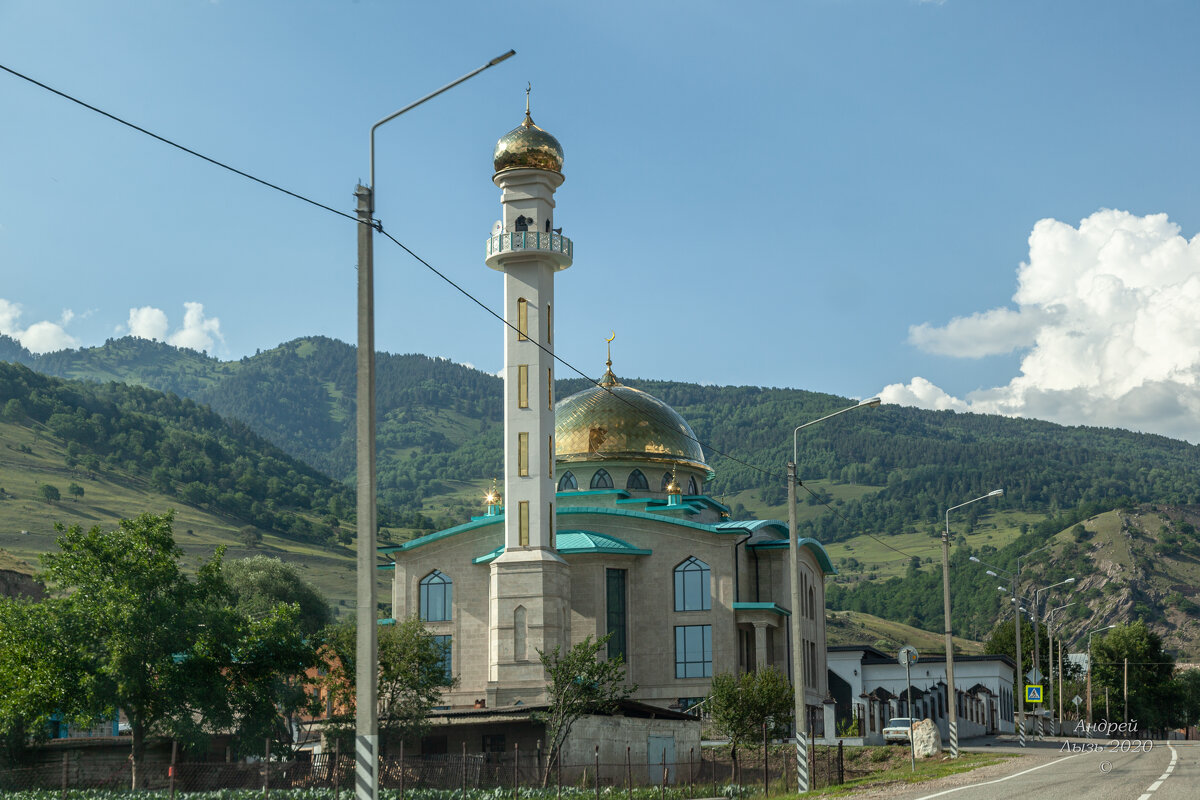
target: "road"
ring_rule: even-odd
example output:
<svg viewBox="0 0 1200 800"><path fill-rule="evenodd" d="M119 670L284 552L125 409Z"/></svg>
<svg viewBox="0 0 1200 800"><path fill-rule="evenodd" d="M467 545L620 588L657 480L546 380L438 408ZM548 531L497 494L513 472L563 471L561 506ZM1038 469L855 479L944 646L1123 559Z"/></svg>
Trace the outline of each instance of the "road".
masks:
<svg viewBox="0 0 1200 800"><path fill-rule="evenodd" d="M1120 743L1080 740L1067 740L1079 748L1104 747L1101 751L1062 752L1062 740L1043 742L1027 749L1025 758L1016 759L1000 766L888 793L888 797L897 800L993 800L1043 798L1054 800L1191 800L1200 796L1200 742L1154 742L1149 751L1121 752ZM994 746L974 749L981 752L996 751L1018 752L1020 748Z"/></svg>

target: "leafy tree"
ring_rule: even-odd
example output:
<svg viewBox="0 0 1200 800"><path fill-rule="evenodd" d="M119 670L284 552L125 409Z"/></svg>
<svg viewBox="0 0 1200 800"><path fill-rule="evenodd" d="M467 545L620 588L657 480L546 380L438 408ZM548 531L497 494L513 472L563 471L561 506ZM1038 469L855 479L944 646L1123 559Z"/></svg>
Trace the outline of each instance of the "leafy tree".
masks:
<svg viewBox="0 0 1200 800"><path fill-rule="evenodd" d="M446 650L416 616L378 628L378 677L379 727L382 740L386 734L403 741L418 738L428 729L428 712L441 702L443 690L456 684L446 668ZM325 661L330 665L324 682L330 693L333 706L340 711L331 720L326 729L327 734L344 739L348 744L354 731L356 703L356 627L353 619L328 627L325 636Z"/></svg>
<svg viewBox="0 0 1200 800"><path fill-rule="evenodd" d="M737 752L739 747L761 739L764 724L768 725L768 734L773 737L786 736L794 714L794 693L786 677L774 666L743 674L739 677L731 673L721 673L713 677L711 689L707 701L713 727L730 740L734 768L737 769Z"/></svg>
<svg viewBox="0 0 1200 800"><path fill-rule="evenodd" d="M295 567L276 558L263 555L256 555L222 564L222 572L229 585L234 606L241 613L251 617L264 615L279 604L295 604L298 609L298 623L305 636L316 637L332 620L332 613L327 601L318 589L301 577Z"/></svg>
<svg viewBox="0 0 1200 800"><path fill-rule="evenodd" d="M239 538L246 547L255 547L261 543L263 538L262 532L253 526L243 526L239 532Z"/></svg>
<svg viewBox="0 0 1200 800"><path fill-rule="evenodd" d="M42 484L39 488L39 495L44 499L47 504L59 501L61 497L59 489L51 484Z"/></svg>
<svg viewBox="0 0 1200 800"><path fill-rule="evenodd" d="M1173 679L1177 701L1172 726L1188 727L1200 724L1200 669L1193 668L1178 672Z"/></svg>
<svg viewBox="0 0 1200 800"><path fill-rule="evenodd" d="M560 757L562 748L575 722L586 714L611 712L637 689L637 685L625 685L626 671L623 657L619 655L609 659L598 659L598 655L607 644L611 633L595 640L590 635L564 652L557 646L550 652L538 651L539 658L549 679L547 686L549 709L534 716L545 725L548 750L542 780L545 786Z"/></svg>
<svg viewBox="0 0 1200 800"><path fill-rule="evenodd" d="M1092 685L1102 694L1104 688L1108 688L1113 696L1121 699L1109 713L1114 718L1122 718L1125 663L1128 659L1129 713L1129 721L1136 720L1142 729L1163 729L1171 723L1177 698L1173 687L1174 659L1164 651L1161 638L1147 627L1143 620L1130 624L1120 624L1103 636L1095 636L1092 645Z"/></svg>
<svg viewBox="0 0 1200 800"><path fill-rule="evenodd" d="M68 487L68 493L74 497L77 501L84 496L85 492L84 488L80 485L74 482L71 482Z"/></svg>
<svg viewBox="0 0 1200 800"><path fill-rule="evenodd" d="M172 513L121 520L114 531L59 527L58 552L42 556L47 578L59 593L57 637L44 679L57 693L61 711L75 717L100 717L120 708L129 719L132 737L133 788L139 788L147 734L166 733L194 743L207 731L250 725L258 735L265 703L275 718L274 697L264 690L281 674L298 674L315 661L315 648L304 640L297 625L298 607L278 604L257 620L238 613L231 604L231 592L221 573L221 548L191 580L180 566L181 553L172 536Z"/></svg>
<svg viewBox="0 0 1200 800"><path fill-rule="evenodd" d="M998 624L992 631L984 645L984 653L996 655L1006 655L1016 663L1015 619L1010 619ZM1019 666L1019 672L1022 677L1032 668L1035 649L1034 629L1031 621L1022 615L1021 635L1022 639L1022 662ZM1043 675L1049 674L1049 640L1046 625L1040 625L1038 630L1040 641L1040 661L1038 667Z"/></svg>

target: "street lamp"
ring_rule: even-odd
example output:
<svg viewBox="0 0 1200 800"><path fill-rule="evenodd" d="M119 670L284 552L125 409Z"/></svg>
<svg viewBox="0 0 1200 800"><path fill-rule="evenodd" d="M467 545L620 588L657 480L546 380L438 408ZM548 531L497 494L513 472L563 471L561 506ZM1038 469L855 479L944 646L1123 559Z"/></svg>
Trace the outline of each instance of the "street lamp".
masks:
<svg viewBox="0 0 1200 800"><path fill-rule="evenodd" d="M478 68L378 121L370 128L370 186L356 186L358 231L356 432L356 527L357 531L356 592L356 794L357 800L375 800L378 796L378 734L377 673L378 669L375 570L377 526L376 481L374 296L373 265L373 233L381 224L374 219L375 160L375 132L379 127L515 54L510 50Z"/></svg>
<svg viewBox="0 0 1200 800"><path fill-rule="evenodd" d="M802 429L859 408L879 406L881 402L880 397L874 397L796 427L793 433L793 458L787 465L788 499L789 505L789 568L791 587L791 612L792 664L796 734L797 791L804 792L809 790L807 747L808 724L807 720L804 642L802 638L800 576L798 549L797 516L797 489L798 433Z"/></svg>
<svg viewBox="0 0 1200 800"><path fill-rule="evenodd" d="M1102 627L1092 630L1087 633L1088 643L1088 664L1086 680L1087 694L1087 719L1088 725L1087 734L1090 738L1092 719L1092 664L1093 660L1092 653L1092 637L1095 633L1117 627L1114 623L1107 626Z"/></svg>
<svg viewBox="0 0 1200 800"><path fill-rule="evenodd" d="M996 489L984 495L947 509L945 515L945 528L942 540L942 558L945 642L948 692L947 705L949 713L948 725L950 754L951 758L958 758L957 699L954 677L954 671L949 578L949 515L952 511L985 499L1003 495L1003 489Z"/></svg>
<svg viewBox="0 0 1200 800"><path fill-rule="evenodd" d="M1039 625L1040 615L1040 593L1065 584L1071 584L1075 582L1075 577L1070 577L1062 581L1040 589L1034 588L1034 668L1035 673L1040 672L1040 629ZM1043 734L1043 718L1039 710L1037 734L1040 739Z"/></svg>
<svg viewBox="0 0 1200 800"><path fill-rule="evenodd" d="M1061 723L1063 717L1062 708L1062 699L1063 683L1061 658L1062 642L1060 637L1058 662L1059 674L1059 682L1057 699L1058 709L1058 723L1055 723L1053 716L1055 698L1054 691L1054 668L1055 660L1053 640L1054 616L1058 611L1078 603L1074 601L1048 610L1046 615L1048 628L1049 660L1050 669L1048 674L1051 703L1051 734L1056 735L1056 725Z"/></svg>

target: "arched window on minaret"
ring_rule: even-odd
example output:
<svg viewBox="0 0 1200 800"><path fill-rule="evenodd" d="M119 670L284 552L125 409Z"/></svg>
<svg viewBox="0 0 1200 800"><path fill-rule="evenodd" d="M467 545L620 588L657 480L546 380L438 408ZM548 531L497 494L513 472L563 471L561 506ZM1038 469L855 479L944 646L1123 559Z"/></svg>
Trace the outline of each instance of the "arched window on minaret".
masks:
<svg viewBox="0 0 1200 800"><path fill-rule="evenodd" d="M549 233L551 230L551 221L548 217L545 222L545 224L544 228L546 233Z"/></svg>
<svg viewBox="0 0 1200 800"><path fill-rule="evenodd" d="M520 232L524 232L528 231L529 223L532 220L529 220L523 215L517 217L515 224L515 231Z"/></svg>
<svg viewBox="0 0 1200 800"><path fill-rule="evenodd" d="M514 611L513 644L514 660L526 660L527 625L526 622L527 613L524 606L518 606Z"/></svg>
<svg viewBox="0 0 1200 800"><path fill-rule="evenodd" d="M576 479L572 472L568 471L561 476L557 489L559 491L578 490L578 484Z"/></svg>
<svg viewBox="0 0 1200 800"><path fill-rule="evenodd" d="M626 489L631 490L649 491L648 483L644 475L640 469L634 469L629 476L627 482Z"/></svg>
<svg viewBox="0 0 1200 800"><path fill-rule="evenodd" d="M613 489L613 482L609 473L605 469L600 469L593 475L590 486L591 489Z"/></svg>
<svg viewBox="0 0 1200 800"><path fill-rule="evenodd" d="M698 488L694 477L689 477L687 495L698 495Z"/></svg>

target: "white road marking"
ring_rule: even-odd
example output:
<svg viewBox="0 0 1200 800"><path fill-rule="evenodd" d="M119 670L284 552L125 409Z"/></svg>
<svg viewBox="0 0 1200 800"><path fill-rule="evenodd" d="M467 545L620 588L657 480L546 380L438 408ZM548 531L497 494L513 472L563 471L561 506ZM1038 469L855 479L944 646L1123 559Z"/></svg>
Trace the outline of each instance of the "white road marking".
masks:
<svg viewBox="0 0 1200 800"><path fill-rule="evenodd" d="M927 795L916 800L927 800L949 794L966 789L1003 782L1041 769L1047 767L1059 764L1063 761L1076 757L1077 754L1062 758L998 779L956 787L933 794Z"/></svg>
<svg viewBox="0 0 1200 800"><path fill-rule="evenodd" d="M1178 758L1178 752L1171 744L1166 745L1171 752L1171 757L1170 762L1163 775L1148 787L1146 791L1137 800L1149 800L1153 792L1160 788L1164 781L1169 778L1174 768Z"/></svg>

